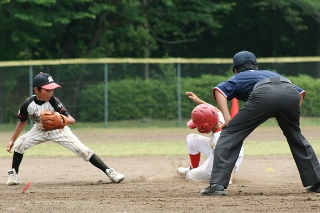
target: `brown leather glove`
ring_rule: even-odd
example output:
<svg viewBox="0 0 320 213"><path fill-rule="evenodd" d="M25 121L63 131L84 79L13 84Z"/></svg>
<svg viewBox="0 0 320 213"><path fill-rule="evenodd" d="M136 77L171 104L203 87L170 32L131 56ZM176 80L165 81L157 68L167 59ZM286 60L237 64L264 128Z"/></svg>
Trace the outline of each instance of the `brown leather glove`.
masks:
<svg viewBox="0 0 320 213"><path fill-rule="evenodd" d="M43 131L47 131L57 129L61 129L68 124L68 120L67 117L57 112L53 112L48 110L42 110L40 114L40 121L42 125L42 129Z"/></svg>

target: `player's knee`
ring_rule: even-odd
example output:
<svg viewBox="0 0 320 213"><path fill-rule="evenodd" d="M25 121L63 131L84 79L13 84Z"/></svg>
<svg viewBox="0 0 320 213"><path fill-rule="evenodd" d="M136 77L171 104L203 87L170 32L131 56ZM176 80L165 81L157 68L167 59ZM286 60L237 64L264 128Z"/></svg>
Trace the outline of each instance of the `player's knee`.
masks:
<svg viewBox="0 0 320 213"><path fill-rule="evenodd" d="M85 161L89 161L91 158L95 153L91 150L89 149L87 153L84 154L86 155L81 156Z"/></svg>
<svg viewBox="0 0 320 213"><path fill-rule="evenodd" d="M24 145L20 143L16 145L15 144L14 151L20 154L24 154L25 150L27 149L29 149L24 146L22 146Z"/></svg>
<svg viewBox="0 0 320 213"><path fill-rule="evenodd" d="M197 136L197 134L191 133L192 134L188 134L186 138L187 147L189 144L190 146L194 143L195 139Z"/></svg>
<svg viewBox="0 0 320 213"><path fill-rule="evenodd" d="M187 149L189 152L189 153L193 152L192 153L196 152L195 147L196 147L195 142L196 134L188 134L186 138L186 145Z"/></svg>

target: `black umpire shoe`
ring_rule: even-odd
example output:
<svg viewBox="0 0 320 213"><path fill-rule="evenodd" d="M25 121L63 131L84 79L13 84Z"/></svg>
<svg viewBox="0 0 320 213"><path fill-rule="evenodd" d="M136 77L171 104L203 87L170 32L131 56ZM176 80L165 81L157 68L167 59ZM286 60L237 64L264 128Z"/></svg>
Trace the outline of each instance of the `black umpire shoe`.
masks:
<svg viewBox="0 0 320 213"><path fill-rule="evenodd" d="M320 182L316 183L316 184L306 187L306 191L309 192L313 192L320 193Z"/></svg>
<svg viewBox="0 0 320 213"><path fill-rule="evenodd" d="M206 188L201 191L200 194L203 196L225 196L226 194L226 192L224 190L224 186L219 184L210 184L209 187Z"/></svg>

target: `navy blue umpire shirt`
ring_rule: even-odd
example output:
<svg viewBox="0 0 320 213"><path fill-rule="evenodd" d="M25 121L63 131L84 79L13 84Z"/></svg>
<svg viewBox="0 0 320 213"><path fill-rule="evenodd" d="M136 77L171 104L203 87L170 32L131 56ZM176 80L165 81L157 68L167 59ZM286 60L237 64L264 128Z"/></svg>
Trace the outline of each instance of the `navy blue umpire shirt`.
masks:
<svg viewBox="0 0 320 213"><path fill-rule="evenodd" d="M214 90L217 90L221 92L227 99L229 101L235 98L246 102L253 89L254 85L259 81L263 79L278 76L280 77L281 75L275 72L268 70L248 70L236 74L228 80L217 85L213 90L213 97L215 97L214 94ZM298 91L300 95L305 93L305 91L301 88L293 84L293 85Z"/></svg>

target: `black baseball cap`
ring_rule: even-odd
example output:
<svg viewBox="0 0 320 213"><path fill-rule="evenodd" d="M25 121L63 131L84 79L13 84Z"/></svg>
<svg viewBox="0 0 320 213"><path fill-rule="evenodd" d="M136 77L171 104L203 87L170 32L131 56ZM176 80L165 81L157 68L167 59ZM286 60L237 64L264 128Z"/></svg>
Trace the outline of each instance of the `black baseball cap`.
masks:
<svg viewBox="0 0 320 213"><path fill-rule="evenodd" d="M58 88L61 88L61 86L55 83L51 75L50 75L46 73L42 73L41 71L41 73L35 76L33 82L33 87L40 87L44 89L51 90Z"/></svg>
<svg viewBox="0 0 320 213"><path fill-rule="evenodd" d="M254 64L256 65L257 63L256 56L251 52L243 50L243 51L236 53L233 57L233 66L236 66L245 64L245 63L250 61Z"/></svg>

